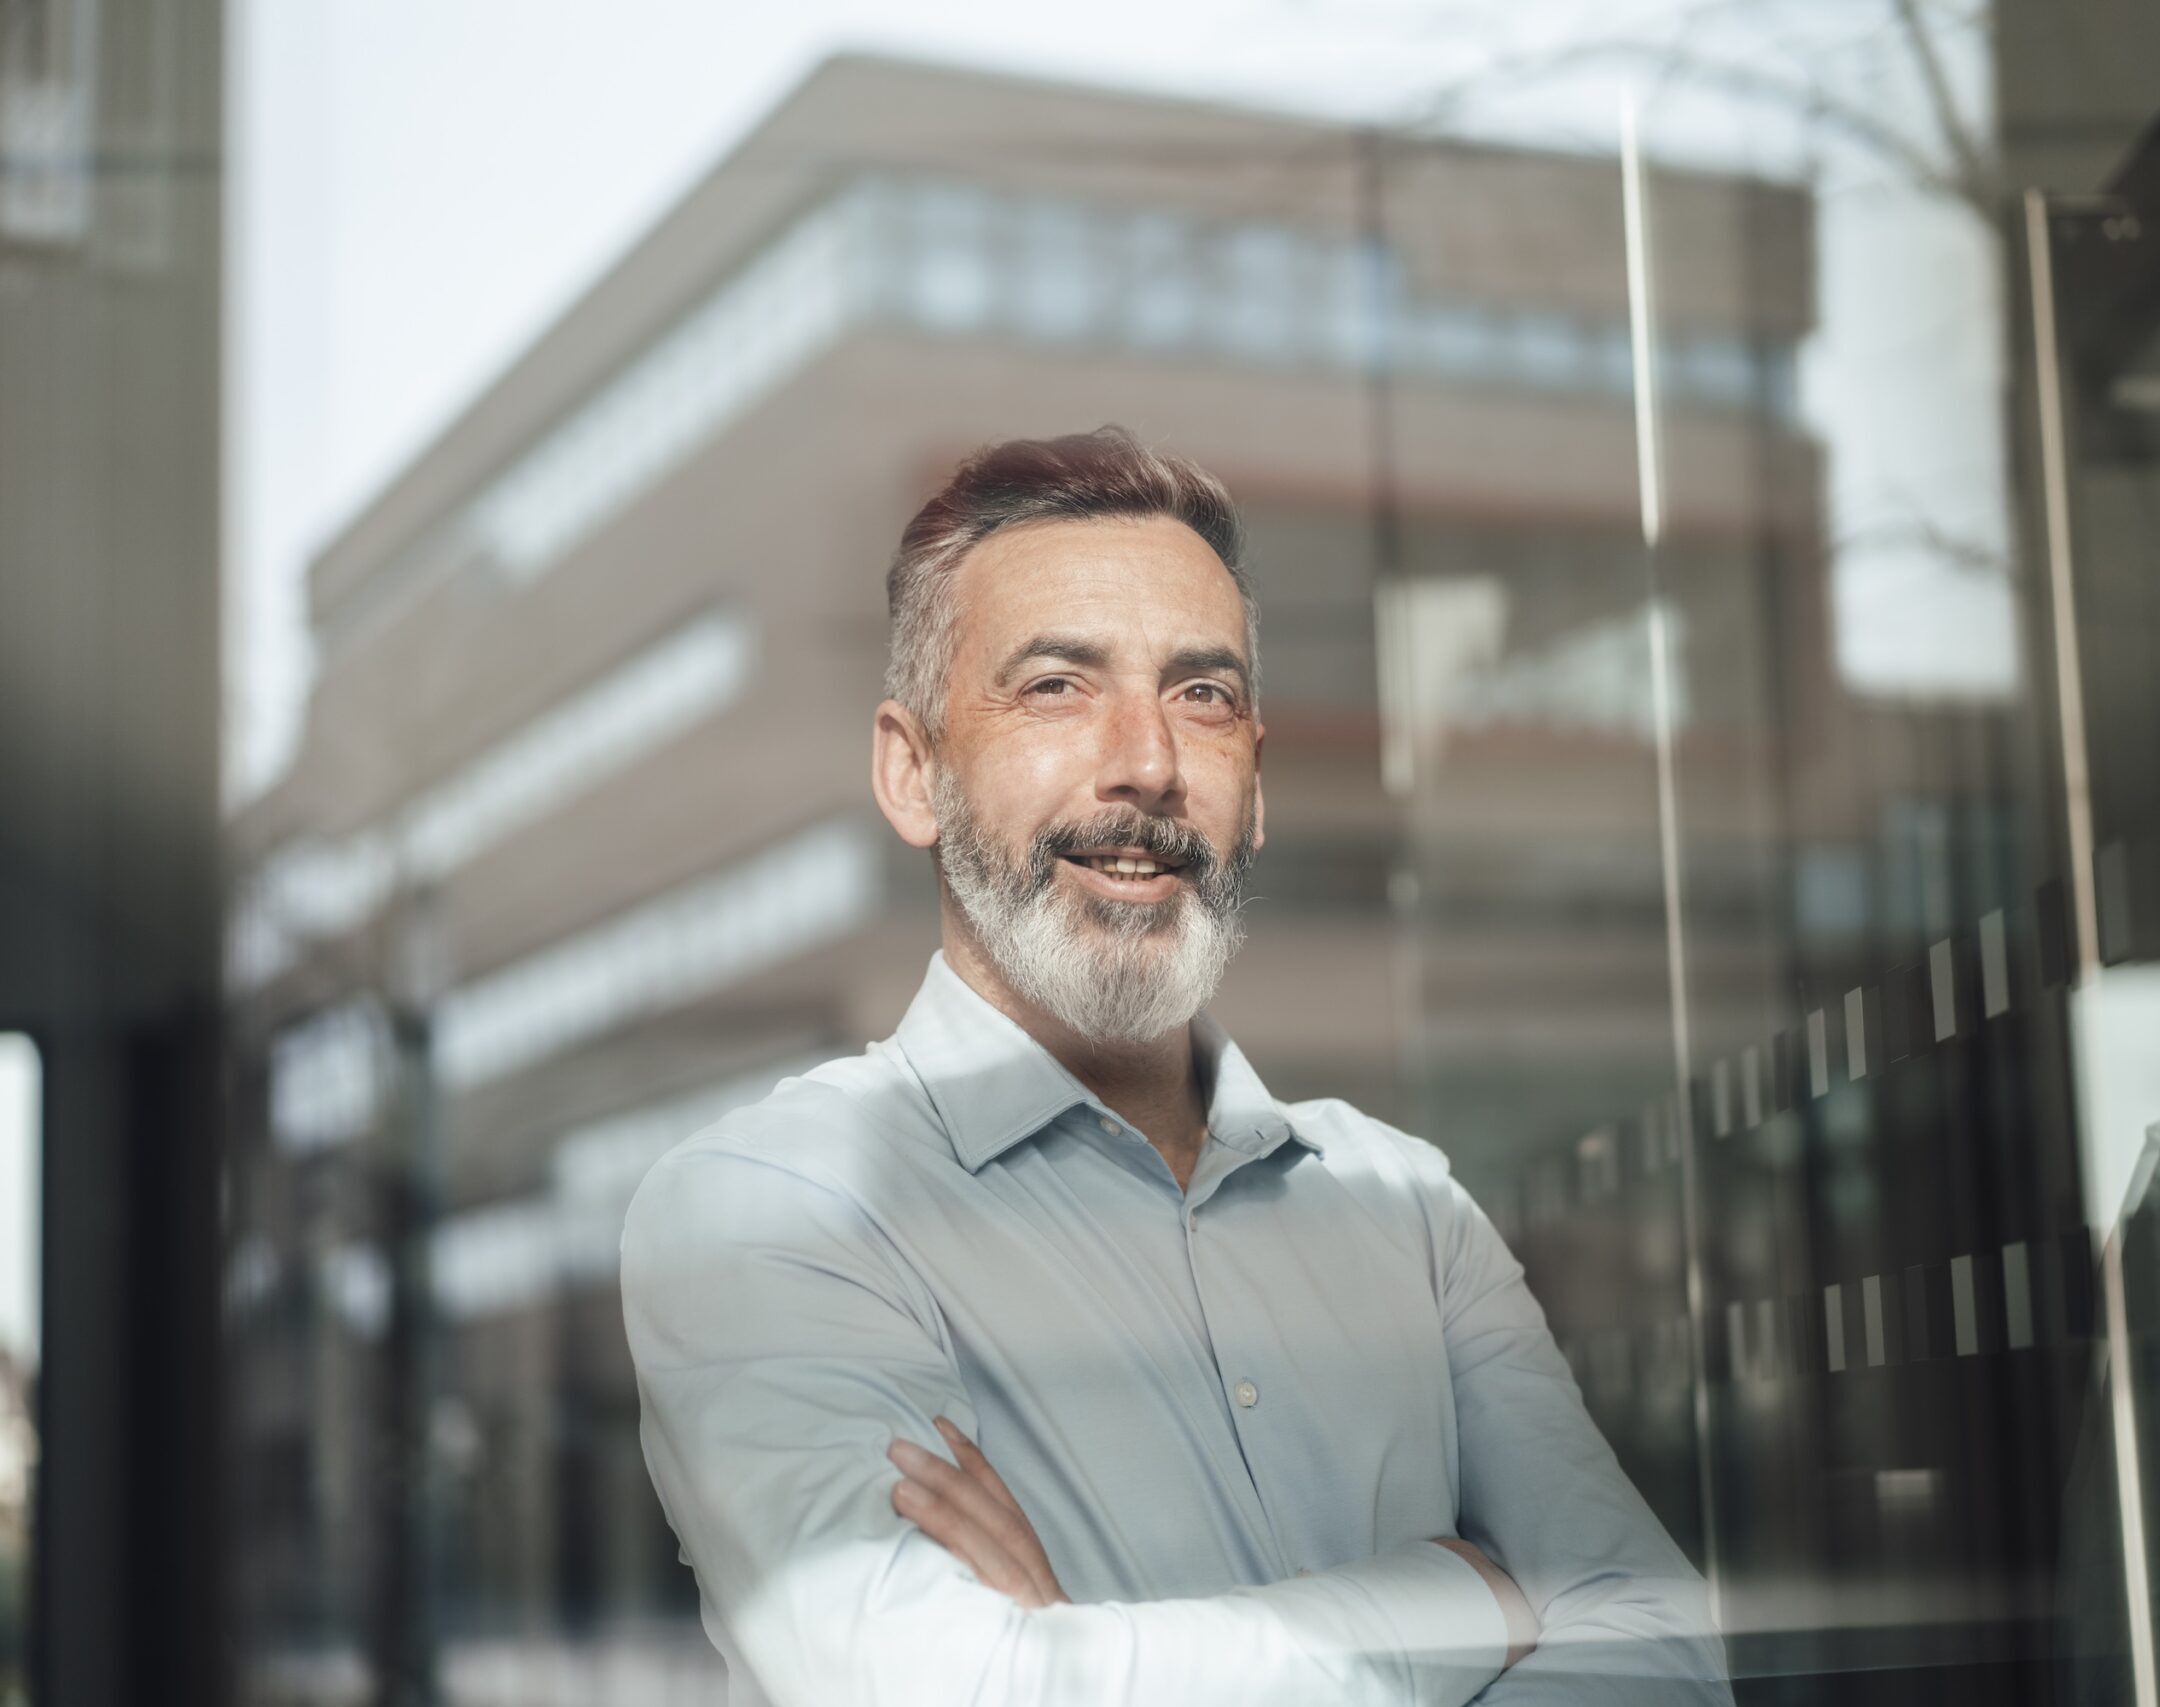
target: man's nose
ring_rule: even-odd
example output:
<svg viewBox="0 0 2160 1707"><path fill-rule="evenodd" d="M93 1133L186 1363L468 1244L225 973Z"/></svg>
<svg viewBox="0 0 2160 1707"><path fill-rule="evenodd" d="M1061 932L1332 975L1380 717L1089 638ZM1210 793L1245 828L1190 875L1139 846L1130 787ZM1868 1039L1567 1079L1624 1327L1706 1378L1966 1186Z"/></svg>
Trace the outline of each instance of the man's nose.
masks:
<svg viewBox="0 0 2160 1707"><path fill-rule="evenodd" d="M1176 738L1158 697L1151 695L1123 697L1109 711L1096 790L1100 799L1125 801L1152 813L1181 802L1184 786Z"/></svg>

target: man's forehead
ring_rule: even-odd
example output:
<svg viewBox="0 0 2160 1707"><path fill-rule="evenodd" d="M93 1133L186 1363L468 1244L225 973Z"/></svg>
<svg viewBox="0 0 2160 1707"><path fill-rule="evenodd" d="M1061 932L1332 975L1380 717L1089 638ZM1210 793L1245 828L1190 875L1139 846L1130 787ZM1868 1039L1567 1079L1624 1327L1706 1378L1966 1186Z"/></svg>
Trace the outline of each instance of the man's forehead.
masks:
<svg viewBox="0 0 2160 1707"><path fill-rule="evenodd" d="M1000 655L1035 634L1064 636L1105 654L1164 653L1197 646L1228 645L1242 653L1245 630L1243 599L1234 579L1208 544L1183 524L1167 518L1034 524L990 537L957 567L961 624L978 647Z"/></svg>

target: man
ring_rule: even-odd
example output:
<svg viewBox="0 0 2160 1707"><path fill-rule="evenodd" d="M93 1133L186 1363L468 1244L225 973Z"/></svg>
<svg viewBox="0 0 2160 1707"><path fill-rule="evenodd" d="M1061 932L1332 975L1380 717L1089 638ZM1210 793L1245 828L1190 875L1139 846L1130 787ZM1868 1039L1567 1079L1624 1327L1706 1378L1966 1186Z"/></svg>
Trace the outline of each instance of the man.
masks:
<svg viewBox="0 0 2160 1707"><path fill-rule="evenodd" d="M875 714L873 792L896 833L936 861L944 944L894 1038L802 1076L677 1148L644 1181L625 1226L622 1284L649 1470L701 1588L705 1628L728 1662L734 1707L1292 1707L1615 1700L1730 1701L1700 1582L1598 1437L1516 1265L1434 1148L1334 1101L1279 1105L1203 1009L1237 943L1240 884L1264 837L1255 620L1229 497L1211 475L1108 430L982 451L910 523L892 567L889 696Z"/></svg>

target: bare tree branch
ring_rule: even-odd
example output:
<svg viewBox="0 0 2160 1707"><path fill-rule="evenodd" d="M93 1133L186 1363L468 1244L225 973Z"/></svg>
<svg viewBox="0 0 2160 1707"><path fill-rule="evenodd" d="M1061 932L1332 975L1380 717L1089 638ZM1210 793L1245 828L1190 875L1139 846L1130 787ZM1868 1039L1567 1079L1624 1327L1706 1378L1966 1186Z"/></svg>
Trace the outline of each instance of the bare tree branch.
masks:
<svg viewBox="0 0 2160 1707"><path fill-rule="evenodd" d="M1680 44L1666 46L1624 39L1605 39L1499 61L1435 93L1414 122L1422 129L1447 129L1465 104L1488 93L1494 81L1542 79L1577 70L1638 66L1660 77L1766 103L1842 135L1895 165L1920 187L1952 197L1992 225L1998 213L1995 173L1975 155L1972 163L1945 164L1876 113L1812 81L1706 54Z"/></svg>
<svg viewBox="0 0 2160 1707"><path fill-rule="evenodd" d="M2015 560L2002 545L1959 535L1926 518L1917 515L1907 519L1883 523L1841 534L1828 542L1828 555L1837 556L1895 548L1918 548L1930 557L1961 573L1996 580L2004 579L2015 569Z"/></svg>
<svg viewBox="0 0 2160 1707"><path fill-rule="evenodd" d="M1902 31L1912 51L1944 141L1956 161L1958 173L1967 183L1977 185L1990 180L1993 176L1952 96L1930 28L1916 0L1891 0Z"/></svg>

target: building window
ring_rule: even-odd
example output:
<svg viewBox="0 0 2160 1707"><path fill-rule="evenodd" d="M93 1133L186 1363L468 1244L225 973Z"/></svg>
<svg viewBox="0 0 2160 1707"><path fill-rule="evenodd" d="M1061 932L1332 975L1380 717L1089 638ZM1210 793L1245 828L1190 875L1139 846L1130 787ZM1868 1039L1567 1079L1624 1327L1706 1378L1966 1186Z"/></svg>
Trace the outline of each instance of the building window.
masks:
<svg viewBox="0 0 2160 1707"><path fill-rule="evenodd" d="M0 7L0 161L0 235L23 242L71 243L88 235L92 209L97 19L94 0L11 0Z"/></svg>
<svg viewBox="0 0 2160 1707"><path fill-rule="evenodd" d="M278 1145L291 1151L310 1151L348 1142L372 1129L383 1107L385 1086L392 1067L382 1020L371 1003L358 998L289 1027L272 1042L269 1065L272 1130Z"/></svg>
<svg viewBox="0 0 2160 1707"><path fill-rule="evenodd" d="M1560 314L1526 313L1515 319L1513 349L1518 375L1529 384L1552 389L1589 389L1594 381L1591 344L1581 324Z"/></svg>
<svg viewBox="0 0 2160 1707"><path fill-rule="evenodd" d="M1191 339L1197 310L1187 224L1166 214L1141 214L1124 221L1122 262L1126 283L1119 309L1119 326L1128 340L1145 347L1170 347Z"/></svg>
<svg viewBox="0 0 2160 1707"><path fill-rule="evenodd" d="M1300 317L1296 274L1300 257L1289 233L1278 229L1250 228L1231 233L1222 246L1222 304L1217 322L1224 348L1252 360L1284 362L1296 354L1295 340Z"/></svg>
<svg viewBox="0 0 2160 1707"><path fill-rule="evenodd" d="M951 335L1001 328L1053 346L1104 336L1145 351L1184 351L1261 364L1314 360L1358 371L1384 359L1423 377L1625 395L1633 387L1626 328L1508 304L1419 297L1406 287L1401 256L1388 246L1271 223L1224 225L1172 210L1109 209L1053 197L1009 195L974 186L865 177L802 216L466 504L387 562L354 599L330 614L325 637L339 646L432 577L482 567L520 584L545 573L850 327L886 319ZM1789 416L1789 350L1757 356L1732 338L1677 336L1666 348L1672 398Z"/></svg>
<svg viewBox="0 0 2160 1707"><path fill-rule="evenodd" d="M1055 342L1077 337L1088 329L1097 314L1102 288L1102 245L1094 239L1091 223L1079 209L1053 201L1031 200L1020 211L1017 227L1018 274L1014 316L1021 331Z"/></svg>
<svg viewBox="0 0 2160 1707"><path fill-rule="evenodd" d="M755 649L750 625L729 613L711 612L696 618L514 733L408 804L393 822L338 839L301 841L281 850L266 863L237 906L228 954L229 977L240 989L257 986L291 966L307 939L342 935L372 915L400 884L434 883L536 823L737 699L751 675Z"/></svg>
<svg viewBox="0 0 2160 1707"><path fill-rule="evenodd" d="M917 189L912 196L912 263L909 269L910 303L915 319L929 327L952 331L976 329L988 322L996 293L991 271L990 200L982 194L957 188L930 186Z"/></svg>
<svg viewBox="0 0 2160 1707"><path fill-rule="evenodd" d="M879 847L864 824L852 818L815 825L731 869L691 882L452 992L440 1009L436 1062L444 1083L459 1090L503 1076L641 1017L684 1005L769 966L846 934L869 920L879 903Z"/></svg>
<svg viewBox="0 0 2160 1707"><path fill-rule="evenodd" d="M1437 377L1472 380L1487 378L1499 370L1500 342L1493 313L1470 305L1429 303L1419 305L1408 313L1400 342L1403 363Z"/></svg>
<svg viewBox="0 0 2160 1707"><path fill-rule="evenodd" d="M457 1215L444 1222L433 1235L430 1264L437 1306L446 1317L459 1320L541 1304L566 1289L610 1285L616 1280L624 1217L643 1176L663 1154L734 1109L761 1100L781 1079L817 1065L829 1052L793 1057L722 1080L687 1095L657 1102L574 1129L557 1141L546 1190Z"/></svg>

